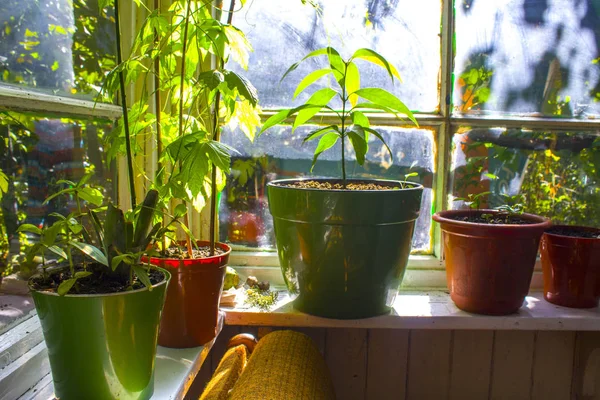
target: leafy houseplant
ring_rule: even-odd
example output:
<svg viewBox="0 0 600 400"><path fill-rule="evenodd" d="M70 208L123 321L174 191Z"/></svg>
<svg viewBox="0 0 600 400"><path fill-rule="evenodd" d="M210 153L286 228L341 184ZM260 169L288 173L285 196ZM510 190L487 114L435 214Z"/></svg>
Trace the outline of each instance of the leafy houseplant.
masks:
<svg viewBox="0 0 600 400"><path fill-rule="evenodd" d="M319 79L326 76L333 76L336 88L327 87L314 92L305 104L292 109L283 110L269 118L263 126L262 132L295 116L293 130L306 123L321 110L329 111L337 118L336 123L314 130L305 137L304 142L318 140L313 159L313 166L321 154L340 142L342 179L298 179L274 181L268 184L269 208L274 220L276 240L283 275L290 292L297 297L293 303L296 308L307 313L332 318L362 318L388 313L403 278L410 251L415 222L419 214L423 187L415 183L381 180L350 180L346 173L346 159L348 143L353 148L357 164L364 165L371 138L379 140L392 153L381 134L371 126L366 112L381 111L416 121L410 110L395 96L382 88L361 88L359 71L356 61L360 60L373 63L383 68L392 80L399 77L397 70L382 56L370 49L358 49L349 60L343 60L338 51L330 47L310 52L303 60L291 66L284 76L296 69L299 63L313 57L326 56L328 67L310 72L300 83L295 91L294 98ZM329 106L335 98L341 100L341 111Z"/></svg>
<svg viewBox="0 0 600 400"><path fill-rule="evenodd" d="M600 229L596 228L579 226L556 225L543 233L541 241L540 252L544 281L544 296L547 301L558 305L575 308L592 308L598 306L600 297Z"/></svg>
<svg viewBox="0 0 600 400"><path fill-rule="evenodd" d="M125 134L132 210L125 212L111 203L104 207L102 193L88 184L89 174L78 183L62 181L68 187L56 194L74 196L78 207L76 211L67 216L52 214L56 222L42 230L32 225L23 225L18 229L39 235L39 241L32 247L28 257L32 258L37 254L46 255L48 250L69 265L49 271L43 263L43 273L29 279L29 285L42 326L51 366L55 393L58 398L71 399L109 398L130 399L146 399L151 397L154 389L154 363L160 318L170 273L141 262L142 257L157 238L164 234L168 228L152 222L158 200L158 191L150 190L141 204L136 204L130 134L127 123L129 114L125 96L124 73L121 69L119 75ZM115 0L116 37L119 41L119 0ZM81 251L90 260L77 261L71 250ZM120 44L117 42L118 58L120 64ZM87 201L87 208L82 205L81 200ZM109 145L117 145L113 140Z"/></svg>
<svg viewBox="0 0 600 400"><path fill-rule="evenodd" d="M210 200L210 242L196 241L189 228L189 216L183 227L186 237L185 243L180 243L173 231L162 244L161 252L150 259L151 263L167 269L173 276L173 284L169 286L159 337L159 344L170 347L194 347L204 344L214 338L218 317L218 308L230 247L225 244L216 242L217 195L225 185L225 176L230 170L230 148L219 141L223 125L234 122L252 139L260 120L258 114L256 90L243 76L225 67L229 58L247 68L249 45L242 32L231 25L236 1L231 1L225 23L220 20L221 10L208 1L174 0L166 12L156 3L133 42L131 55L120 67L129 70L126 81L148 75L154 78L154 90L144 90L144 94L132 107L141 117L129 124L134 135L142 134L154 127L157 140L157 157L159 164L153 184L160 194L162 210L167 209L173 203L178 203L178 214L184 214L190 204L200 212ZM118 67L106 83L108 88L117 85ZM154 114L148 111L149 100L153 100L159 110ZM122 132L116 132L115 136L122 136Z"/></svg>
<svg viewBox="0 0 600 400"><path fill-rule="evenodd" d="M432 218L440 224L444 237L444 249L447 279L451 298L458 307L466 311L482 314L503 315L514 313L521 307L529 290L541 235L552 224L548 219L536 215L523 213L519 204L509 204L492 210L479 208L480 200L489 193L484 192L466 199L472 208L467 210L449 210L436 213Z"/></svg>

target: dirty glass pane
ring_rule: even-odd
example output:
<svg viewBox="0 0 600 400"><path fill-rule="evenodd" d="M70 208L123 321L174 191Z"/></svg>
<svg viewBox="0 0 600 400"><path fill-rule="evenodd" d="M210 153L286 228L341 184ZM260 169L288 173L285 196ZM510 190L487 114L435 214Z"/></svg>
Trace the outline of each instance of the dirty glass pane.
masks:
<svg viewBox="0 0 600 400"><path fill-rule="evenodd" d="M246 3L246 8L234 15L233 24L243 30L254 48L246 75L258 90L263 109L288 107L306 101L309 94L303 94L293 102L291 97L296 86L306 74L320 64L317 58L304 63L281 83L279 81L287 69L311 51L331 45L340 51L345 59L358 49L366 47L376 50L397 67L403 79L403 83L396 82L394 86L384 70L367 62L358 61L362 74L363 86L375 85L382 86L396 94L413 110L432 111L438 109L438 80L440 68L440 38L441 4L440 0L405 1L391 0L313 0L318 10L300 1L279 1L256 0ZM315 90L326 86L328 81L324 78L314 86Z"/></svg>
<svg viewBox="0 0 600 400"><path fill-rule="evenodd" d="M75 198L60 197L43 204L46 197L64 187L56 183L62 179L77 181L86 173L93 171L94 175L91 181L97 183L106 196L111 196L113 176L107 165L103 147L103 136L109 132L111 125L108 121L85 121L27 116L15 113L0 113L0 169L8 178L7 192L2 197L0 215L4 218L9 236L13 239L17 238L16 229L20 223L31 223L40 227L49 222L48 215L54 212L66 214L76 209Z"/></svg>
<svg viewBox="0 0 600 400"><path fill-rule="evenodd" d="M254 248L275 249L275 243L272 220L268 210L265 183L275 179L309 176L320 177L341 177L341 157L339 144L330 151L323 154L311 174L310 171L312 156L317 141L302 144L302 140L314 127L299 128L292 136L290 127L278 127L270 129L252 144L241 134L232 135L226 132L224 141L238 150L240 154L233 156L232 172L221 198L220 213L220 230L221 240ZM409 171L419 174L409 179L419 182L425 186L420 217L419 217L413 242L413 252L431 253L431 235L432 186L434 166L434 130L421 127L421 129L379 128L394 154L394 161L376 138L370 137L367 158L364 168L356 164L353 150L348 150L346 156L347 160L346 169L351 178L378 178L402 180Z"/></svg>
<svg viewBox="0 0 600 400"><path fill-rule="evenodd" d="M600 115L600 2L593 0L458 0L456 4L456 47L454 105L456 111L468 113L509 113L564 117L584 117Z"/></svg>
<svg viewBox="0 0 600 400"><path fill-rule="evenodd" d="M556 222L594 226L600 226L600 132L586 132L570 131L552 132L498 127L482 128L460 127L453 138L453 148L449 208L466 208L465 201L452 201L453 198L467 198L482 193L479 208L493 208L513 202L522 204L525 211L550 217Z"/></svg>
<svg viewBox="0 0 600 400"><path fill-rule="evenodd" d="M94 98L100 89L105 75L115 66L114 21L112 7L100 11L96 0L1 0L0 5L0 84L20 85L42 90L46 93Z"/></svg>

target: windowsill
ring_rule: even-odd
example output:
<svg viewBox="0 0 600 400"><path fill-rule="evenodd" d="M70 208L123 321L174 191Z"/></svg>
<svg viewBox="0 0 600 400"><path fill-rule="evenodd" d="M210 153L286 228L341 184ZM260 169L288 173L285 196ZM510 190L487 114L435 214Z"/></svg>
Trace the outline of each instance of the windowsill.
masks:
<svg viewBox="0 0 600 400"><path fill-rule="evenodd" d="M446 292L438 291L424 291L420 292L401 292L397 297L390 314L376 317L357 320L341 320L322 318L310 315L294 310L287 292L280 292L280 299L270 312L261 312L257 310L240 307L232 308L221 308L226 312L225 324L232 325L270 326L289 327L393 329L450 329L483 330L526 330L591 331L600 330L600 309L573 309L557 306L545 301L541 292L532 292L527 296L523 306L518 313L507 316L489 316L472 314L459 310L454 304Z"/></svg>

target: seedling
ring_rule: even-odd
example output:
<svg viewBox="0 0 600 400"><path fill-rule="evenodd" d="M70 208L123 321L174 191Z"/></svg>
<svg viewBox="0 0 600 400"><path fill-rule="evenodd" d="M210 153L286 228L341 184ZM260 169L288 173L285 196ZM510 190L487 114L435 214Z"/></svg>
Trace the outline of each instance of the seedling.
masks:
<svg viewBox="0 0 600 400"><path fill-rule="evenodd" d="M314 92L305 104L295 108L283 110L268 119L259 134L276 125L283 124L288 118L295 117L291 132L306 123L320 111L329 111L337 117L337 123L313 130L304 139L304 143L319 139L312 161L311 172L319 156L341 140L342 180L346 186L345 152L347 139L350 142L359 165L363 167L369 144L369 135L373 135L383 143L393 161L393 154L380 132L372 128L369 120L365 113L383 111L403 120L402 115L418 125L412 113L404 103L390 92L380 88L361 88L359 69L355 61L363 60L377 65L385 70L394 83L394 78L401 79L397 69L387 61L384 57L372 50L364 48L358 50L347 60L342 59L338 51L331 47L327 47L311 52L300 61L292 65L283 76L282 80L304 61L314 57L327 56L328 68L315 70L306 75L298 85L294 94L295 98L320 79L326 76L333 76L337 84L335 88L327 87ZM335 110L329 105L337 96L342 102L341 111Z"/></svg>

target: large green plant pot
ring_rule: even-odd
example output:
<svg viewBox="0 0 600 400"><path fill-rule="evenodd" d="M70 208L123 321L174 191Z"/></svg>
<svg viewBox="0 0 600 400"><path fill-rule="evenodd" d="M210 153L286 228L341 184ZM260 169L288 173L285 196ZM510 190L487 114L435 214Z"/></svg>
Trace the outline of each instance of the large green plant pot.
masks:
<svg viewBox="0 0 600 400"><path fill-rule="evenodd" d="M56 397L62 400L150 399L154 390L154 366L160 317L170 274L161 268L167 279L155 285L151 291L146 288L128 292L93 295L66 295L61 297L54 293L31 290L41 323L48 352Z"/></svg>
<svg viewBox="0 0 600 400"><path fill-rule="evenodd" d="M411 244L416 220L419 215L423 186L411 183L407 189L373 191L327 190L292 188L280 185L298 180L278 180L268 184L269 209L273 217L279 259L285 282L291 295L295 296L294 307L301 311L318 316L343 319L364 318L388 313L402 282L411 248ZM371 182L398 187L402 184L397 181L373 180ZM341 181L325 180L334 183Z"/></svg>

